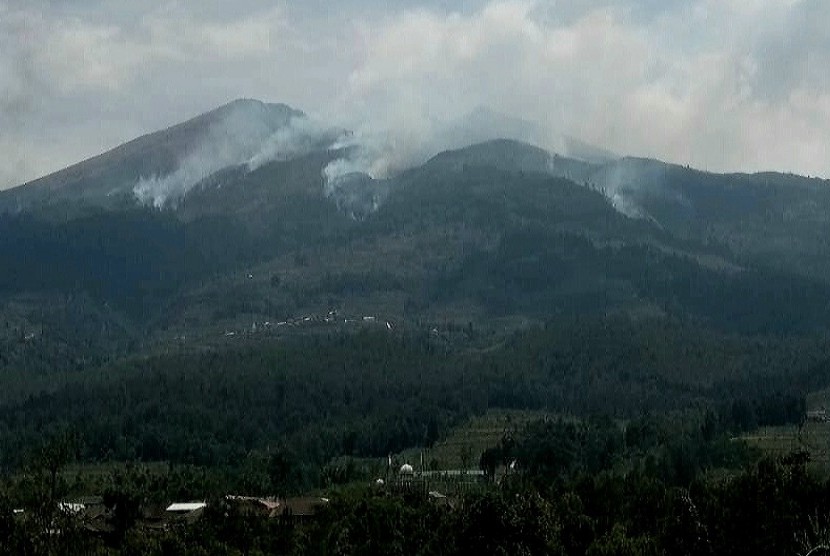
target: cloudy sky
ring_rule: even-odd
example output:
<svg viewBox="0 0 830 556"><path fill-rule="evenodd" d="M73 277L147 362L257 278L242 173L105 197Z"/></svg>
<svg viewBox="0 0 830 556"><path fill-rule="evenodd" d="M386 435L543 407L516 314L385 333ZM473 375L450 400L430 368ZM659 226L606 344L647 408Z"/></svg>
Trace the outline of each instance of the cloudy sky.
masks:
<svg viewBox="0 0 830 556"><path fill-rule="evenodd" d="M780 170L830 177L830 2L819 0L401 0L182 1L156 0L0 0L0 188L10 187L98 153L141 134L165 127L239 97L285 102L332 123L386 134L393 145L422 142L436 125L482 106L539 123L550 135L546 147L556 149L564 133L620 153L654 157L711 170Z"/></svg>

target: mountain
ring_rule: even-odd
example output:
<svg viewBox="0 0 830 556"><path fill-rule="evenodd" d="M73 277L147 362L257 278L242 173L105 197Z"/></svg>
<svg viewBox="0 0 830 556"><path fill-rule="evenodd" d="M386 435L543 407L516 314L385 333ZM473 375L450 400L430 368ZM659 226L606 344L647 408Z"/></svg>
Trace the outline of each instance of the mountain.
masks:
<svg viewBox="0 0 830 556"><path fill-rule="evenodd" d="M7 341L43 328L56 338L80 320L115 350L138 350L183 336L198 343L253 326L337 312L358 317L375 316L404 325L422 322L471 322L501 332L524 323L582 314L650 314L689 318L726 330L764 332L811 331L829 326L830 260L826 246L830 197L826 182L781 174L711 174L652 160L602 157L568 158L516 140L498 139L438 153L424 163L382 180L357 172L331 172L360 156L360 146L339 140L345 132L315 122L286 106L242 99L168 129L135 140L99 156L0 195L0 314L11 324Z"/></svg>
<svg viewBox="0 0 830 556"><path fill-rule="evenodd" d="M618 155L608 150L585 142L575 137L566 136L564 139L564 146L565 154L569 157L595 164L603 164L611 162L620 158Z"/></svg>
<svg viewBox="0 0 830 556"><path fill-rule="evenodd" d="M0 192L0 212L28 212L33 211L65 218L74 215L77 209L105 208L110 209L131 204L134 198L133 189L140 180L174 174L189 157L215 158L213 172L249 152L252 156L262 143L276 131L288 125L292 118L302 118L305 114L282 104L267 104L254 100L240 99L164 130L145 135L100 155L10 190ZM222 145L206 153L203 146L213 138L222 138Z"/></svg>
<svg viewBox="0 0 830 556"><path fill-rule="evenodd" d="M545 128L533 122L500 113L484 106L480 106L474 110L440 127L433 142L433 149L442 151L461 148L469 145L496 139L505 139L537 145L547 144L550 139L550 133Z"/></svg>

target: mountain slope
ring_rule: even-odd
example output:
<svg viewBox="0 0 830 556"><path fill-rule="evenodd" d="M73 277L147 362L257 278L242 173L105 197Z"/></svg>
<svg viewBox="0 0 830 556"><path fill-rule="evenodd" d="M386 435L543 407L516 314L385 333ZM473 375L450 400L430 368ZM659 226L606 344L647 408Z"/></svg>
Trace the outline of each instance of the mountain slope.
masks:
<svg viewBox="0 0 830 556"><path fill-rule="evenodd" d="M303 113L281 105L241 100L174 127L136 140L97 158L0 195L0 206L15 214L0 216L0 301L82 293L110 329L127 329L151 342L173 336L203 338L261 323L337 310L354 315L383 315L396 322L476 321L497 328L528 320L543 321L564 314L631 312L692 318L728 329L756 331L801 331L830 326L827 308L830 291L822 270L830 257L810 224L823 223L830 203L823 182L776 175L715 175L654 161L626 158L592 163L560 156L518 141L494 140L438 154L422 165L382 181L357 173L332 184L324 176L328 164L353 155L350 149L331 148L334 131L302 128ZM189 171L218 145L234 147L193 172ZM147 206L138 200L141 183L170 197L146 199ZM626 216L622 201L642 217ZM783 241L767 243L770 231Z"/></svg>
<svg viewBox="0 0 830 556"><path fill-rule="evenodd" d="M647 159L626 158L599 167L584 179L602 190L625 212L636 216L649 218L677 237L704 244L718 244L731 251L745 264L758 264L824 281L830 274L830 255L826 241L830 228L830 181L777 173L741 174L715 174Z"/></svg>
<svg viewBox="0 0 830 556"><path fill-rule="evenodd" d="M279 129L287 125L292 118L303 117L303 113L281 104L267 104L252 100L237 100L170 128L143 136L102 154L16 188L0 192L0 212L35 211L57 217L75 216L76 211L89 212L92 207L111 208L128 206L134 203L133 189L142 178L168 175L176 171L184 158L198 151L205 139L211 135L227 135L230 139L230 148L244 149L245 145L234 145L234 135L244 136L244 143L262 141Z"/></svg>

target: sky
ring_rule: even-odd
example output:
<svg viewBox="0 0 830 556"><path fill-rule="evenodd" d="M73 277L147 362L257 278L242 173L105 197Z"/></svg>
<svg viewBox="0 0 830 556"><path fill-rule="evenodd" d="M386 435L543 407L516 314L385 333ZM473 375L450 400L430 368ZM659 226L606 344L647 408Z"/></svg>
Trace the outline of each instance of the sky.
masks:
<svg viewBox="0 0 830 556"><path fill-rule="evenodd" d="M165 0L0 0L0 189L11 187L97 154L140 135L172 125L239 97L286 103L328 123L383 137L393 151L422 150L442 124L482 107L534 122L544 131L543 147L559 151L565 134L621 154L652 157L713 171L786 171L830 179L830 2L823 0L485 0L404 1L400 0L185 1Z"/></svg>

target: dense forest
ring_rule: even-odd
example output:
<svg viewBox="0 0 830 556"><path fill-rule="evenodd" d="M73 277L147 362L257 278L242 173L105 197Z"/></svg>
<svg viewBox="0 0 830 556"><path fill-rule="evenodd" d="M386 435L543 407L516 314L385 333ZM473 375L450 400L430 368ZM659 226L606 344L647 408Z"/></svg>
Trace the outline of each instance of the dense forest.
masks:
<svg viewBox="0 0 830 556"><path fill-rule="evenodd" d="M254 451L284 446L313 468L338 455L381 456L410 446L431 444L454 423L492 408L533 409L576 416L605 415L621 419L696 406L722 412L742 431L760 425L798 422L805 414L805 394L830 385L830 370L824 358L825 341L796 342L770 337L729 336L666 319L575 319L517 333L495 348L477 348L475 327L458 329L467 346L450 348L440 331L420 334L369 330L354 334L314 335L192 352L188 350L132 359L70 376L61 388L0 407L0 460L6 467L21 463L19 459L43 432L69 430L79 433L84 461L168 461L206 465L230 465Z"/></svg>
<svg viewBox="0 0 830 556"><path fill-rule="evenodd" d="M560 320L509 335L499 345L482 348L482 332L465 325L422 333L366 329L358 333L309 334L268 341L253 338L238 345L133 358L69 377L62 387L0 407L0 453L5 471L0 506L5 524L0 539L6 549L17 553L70 552L355 554L416 552L426 554L486 553L569 554L793 554L826 536L826 479L807 469L808 452L772 459L740 440L740 434L767 425L799 425L806 419L805 394L830 386L826 340L732 334L671 319L607 317ZM550 416L515 427L482 453L478 464L486 480L450 494L451 505L428 494L428 483L373 485L384 458L411 446L432 446L465 419L495 409L536 409ZM247 515L223 497L231 493L288 496L322 490L329 501L310 521ZM155 531L141 517L147 508L174 499L209 500L201 519ZM93 493L104 497L108 534L92 534L75 516L56 510L58 501ZM103 475L64 471L73 461L103 466ZM43 536L38 527L61 522L62 534Z"/></svg>
<svg viewBox="0 0 830 556"><path fill-rule="evenodd" d="M729 436L729 425L711 412L697 413L681 412L658 418L642 417L623 424L609 419L549 419L532 421L483 454L481 464L489 479L448 497L430 490L418 478L371 486L357 474L348 485L332 487L311 520L294 520L290 513L269 517L250 513L225 495L232 486L224 479L210 479L197 471L181 469L154 476L135 469L115 470L103 482L103 503L107 509L105 526L92 535L81 519L56 507L55 503L78 487L54 472L71 457L72 440L62 436L46 446L28 463L26 475L4 483L0 499L0 546L9 553L274 554L557 554L620 555L805 554L824 545L828 538L828 482L807 471L808 453L797 452L780 459L765 458ZM143 515L158 497L191 495L209 502L196 522L178 521L165 528L149 527ZM511 471L496 479L494 468L509 463ZM276 459L270 464L276 473L285 469L285 462ZM50 527L60 527L60 534L44 532ZM13 511L19 506L27 508L20 514Z"/></svg>

